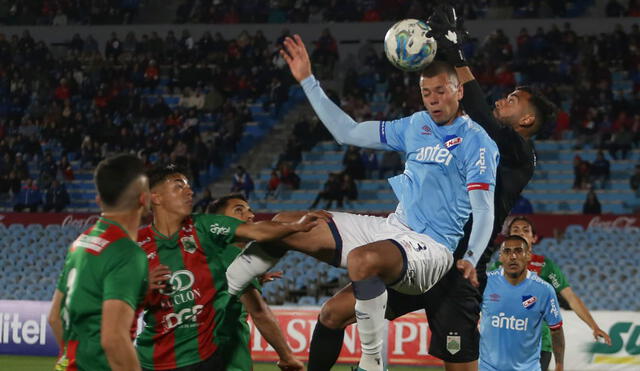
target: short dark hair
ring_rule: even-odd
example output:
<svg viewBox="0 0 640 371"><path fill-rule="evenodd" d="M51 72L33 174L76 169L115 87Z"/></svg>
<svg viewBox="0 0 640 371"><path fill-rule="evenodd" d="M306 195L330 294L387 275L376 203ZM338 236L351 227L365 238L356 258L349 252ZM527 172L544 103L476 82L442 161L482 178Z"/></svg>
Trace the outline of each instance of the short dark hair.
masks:
<svg viewBox="0 0 640 371"><path fill-rule="evenodd" d="M508 229L510 232L511 227L515 222L519 221L523 221L527 223L528 223L534 236L536 233L535 227L531 220L525 216L516 216L512 218L508 225Z"/></svg>
<svg viewBox="0 0 640 371"><path fill-rule="evenodd" d="M121 197L126 191L133 181L137 180L141 176L145 175L143 162L137 156L130 154L118 154L103 160L98 164L94 172L94 181L99 196L103 204L108 207L116 207L120 202Z"/></svg>
<svg viewBox="0 0 640 371"><path fill-rule="evenodd" d="M449 63L439 60L435 60L422 70L420 76L423 77L431 78L443 73L447 73L449 77L454 77L458 81L457 73L454 66Z"/></svg>
<svg viewBox="0 0 640 371"><path fill-rule="evenodd" d="M181 168L177 165L173 163L165 164L158 165L154 167L147 171L147 175L149 179L149 188L151 189L160 183L164 181L170 176L176 174L181 174L187 176L187 172L186 172Z"/></svg>
<svg viewBox="0 0 640 371"><path fill-rule="evenodd" d="M526 92L530 95L529 101L533 108L536 116L535 125L533 132L534 134L541 133L545 133L551 130L555 124L556 116L558 110L557 106L553 103L539 90L533 87L524 85L526 86L519 86L514 90L520 90Z"/></svg>
<svg viewBox="0 0 640 371"><path fill-rule="evenodd" d="M247 202L247 198L243 194L239 193L232 193L221 197L215 200L210 203L207 209L207 213L212 214L221 214L223 210L227 205L230 200L237 199Z"/></svg>
<svg viewBox="0 0 640 371"><path fill-rule="evenodd" d="M508 241L517 241L523 243L527 250L531 248L530 247L528 243L523 237L516 235L510 235L505 238L500 247L502 248L503 245Z"/></svg>

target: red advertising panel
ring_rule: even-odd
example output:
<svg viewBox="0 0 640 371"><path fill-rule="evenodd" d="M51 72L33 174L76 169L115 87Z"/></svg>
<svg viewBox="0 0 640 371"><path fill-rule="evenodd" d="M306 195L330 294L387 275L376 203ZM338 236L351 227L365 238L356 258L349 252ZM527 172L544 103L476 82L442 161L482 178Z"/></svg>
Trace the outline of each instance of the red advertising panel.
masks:
<svg viewBox="0 0 640 371"><path fill-rule="evenodd" d="M389 364L402 365L438 366L443 364L440 360L428 354L428 343L431 335L424 313L416 312L407 315L389 323L388 334L388 354ZM293 351L300 359L308 360L311 336L316 323L319 311L317 308L272 308ZM256 361L276 362L279 358L273 348L269 346L256 329L253 322L249 320L251 331L251 344L252 358ZM346 329L343 346L338 363L357 363L360 358L360 344L356 326L352 325Z"/></svg>

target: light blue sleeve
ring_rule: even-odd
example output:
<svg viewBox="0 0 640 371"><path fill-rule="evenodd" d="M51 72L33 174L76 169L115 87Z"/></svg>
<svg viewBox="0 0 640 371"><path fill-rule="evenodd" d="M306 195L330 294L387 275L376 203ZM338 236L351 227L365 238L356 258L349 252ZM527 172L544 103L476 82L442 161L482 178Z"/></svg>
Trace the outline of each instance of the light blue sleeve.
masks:
<svg viewBox="0 0 640 371"><path fill-rule="evenodd" d="M546 299L544 305L544 319L547 324L551 330L559 329L562 325L562 317L559 308L558 300L555 291L551 285L547 284L543 287L546 291Z"/></svg>
<svg viewBox="0 0 640 371"><path fill-rule="evenodd" d="M470 190L469 195L472 211L472 227L467 250L465 253L464 259L476 266L479 260L487 246L491 237L495 215L494 208L494 190Z"/></svg>
<svg viewBox="0 0 640 371"><path fill-rule="evenodd" d="M396 151L402 152L406 152L405 137L404 139L405 128L409 126L410 117L406 117L395 120L389 121L380 121L380 138L381 142L386 144L392 149Z"/></svg>
<svg viewBox="0 0 640 371"><path fill-rule="evenodd" d="M499 152L497 146L494 141L489 138L487 134L483 131L482 133L477 133L470 138L468 143L463 146L463 156L464 170L466 177L467 188L469 191L474 190L493 190L496 183L496 177L499 158Z"/></svg>
<svg viewBox="0 0 640 371"><path fill-rule="evenodd" d="M312 75L301 81L301 85L314 110L324 125L330 132L338 143L368 148L388 150L392 148L381 141L381 125L379 121L369 121L358 123L354 120L332 101L328 97L322 89L318 81Z"/></svg>

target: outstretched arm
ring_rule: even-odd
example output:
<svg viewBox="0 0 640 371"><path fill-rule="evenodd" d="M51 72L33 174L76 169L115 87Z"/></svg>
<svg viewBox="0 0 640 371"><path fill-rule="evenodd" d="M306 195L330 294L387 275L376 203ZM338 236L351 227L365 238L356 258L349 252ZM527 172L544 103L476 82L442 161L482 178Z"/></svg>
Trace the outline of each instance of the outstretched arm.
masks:
<svg viewBox="0 0 640 371"><path fill-rule="evenodd" d="M322 219L326 221L332 217L330 213L322 211L310 212L306 214L297 221L288 223L282 223L270 221L263 221L252 223L240 224L237 228L235 234L238 240L245 241L249 241L254 240L258 242L266 242L280 239L297 232L306 232L310 230L318 224L318 220Z"/></svg>
<svg viewBox="0 0 640 371"><path fill-rule="evenodd" d="M289 370L300 370L304 369L303 363L296 359L283 334L279 324L275 316L260 294L258 290L254 288L250 288L240 296L240 300L253 320L257 328L265 339L274 349L280 357L279 365L281 368L285 367Z"/></svg>
<svg viewBox="0 0 640 371"><path fill-rule="evenodd" d="M611 345L611 339L609 335L599 327L591 315L588 309L584 303L573 291L571 287L567 287L560 291L560 295L568 302L572 310L592 329L594 338L597 341L599 337L603 338L606 344Z"/></svg>
<svg viewBox="0 0 640 371"><path fill-rule="evenodd" d="M293 76L301 85L314 110L322 122L331 133L338 143L376 149L391 149L380 141L380 121L369 121L358 123L328 98L311 72L311 63L306 48L299 35L295 34L293 38L287 37L284 42L284 48L280 52L287 63Z"/></svg>
<svg viewBox="0 0 640 371"><path fill-rule="evenodd" d="M459 82L464 85L464 95L462 102L465 111L470 117L484 128L493 139L495 139L497 131L500 127L493 115L491 108L486 102L484 93L475 78L466 61L461 45L463 37L466 33L463 28L456 14L454 7L447 5L443 5L438 7L428 21L429 24L432 29L431 33L436 38L438 45L438 54L443 54L447 62L455 66Z"/></svg>

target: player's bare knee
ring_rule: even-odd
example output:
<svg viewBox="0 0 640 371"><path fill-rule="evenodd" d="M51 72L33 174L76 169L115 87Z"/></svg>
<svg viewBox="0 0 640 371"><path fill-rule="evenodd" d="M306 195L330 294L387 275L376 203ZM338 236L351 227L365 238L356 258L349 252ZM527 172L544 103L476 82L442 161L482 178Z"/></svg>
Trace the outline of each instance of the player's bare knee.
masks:
<svg viewBox="0 0 640 371"><path fill-rule="evenodd" d="M326 327L332 329L338 329L342 328L342 322L340 316L335 313L335 309L327 302L322 307L319 316L319 321Z"/></svg>
<svg viewBox="0 0 640 371"><path fill-rule="evenodd" d="M381 262L379 254L377 251L364 248L357 248L348 253L347 264L349 276L352 281L360 280L379 275L381 267Z"/></svg>
<svg viewBox="0 0 640 371"><path fill-rule="evenodd" d="M289 222L296 221L303 217L306 213L307 212L301 211L289 211L285 212L281 212L275 215L272 219L272 221L277 222L283 223L284 222Z"/></svg>

